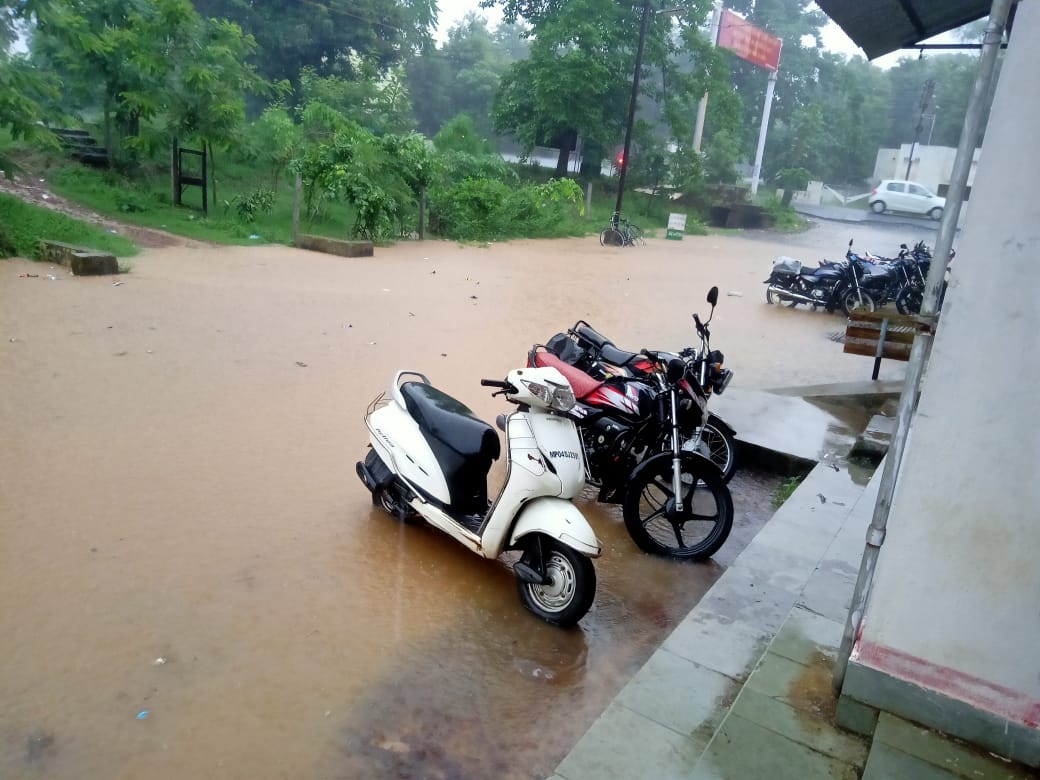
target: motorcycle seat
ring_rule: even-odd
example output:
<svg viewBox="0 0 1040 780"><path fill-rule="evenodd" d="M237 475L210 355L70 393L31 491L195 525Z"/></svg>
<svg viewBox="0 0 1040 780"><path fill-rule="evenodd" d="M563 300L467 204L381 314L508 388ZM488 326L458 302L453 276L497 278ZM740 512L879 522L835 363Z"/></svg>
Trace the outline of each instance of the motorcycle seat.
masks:
<svg viewBox="0 0 1040 780"><path fill-rule="evenodd" d="M624 367L636 359L641 357L641 354L619 349L609 342L604 344L600 351L600 358L605 362L612 365Z"/></svg>
<svg viewBox="0 0 1040 780"><path fill-rule="evenodd" d="M604 384L603 382L595 379L583 371L563 361L551 352L537 351L534 355L534 361L537 367L554 367L568 380L576 399L581 399L588 395Z"/></svg>
<svg viewBox="0 0 1040 780"><path fill-rule="evenodd" d="M428 440L432 439L446 446L464 459L472 459L486 465L485 475L492 461L497 459L501 452L500 440L493 427L475 416L473 412L462 403L431 385L421 382L406 382L399 387L408 411Z"/></svg>
<svg viewBox="0 0 1040 780"><path fill-rule="evenodd" d="M602 349L604 345L609 345L613 346L612 342L589 325L581 320L573 329L580 343L584 342L598 349Z"/></svg>

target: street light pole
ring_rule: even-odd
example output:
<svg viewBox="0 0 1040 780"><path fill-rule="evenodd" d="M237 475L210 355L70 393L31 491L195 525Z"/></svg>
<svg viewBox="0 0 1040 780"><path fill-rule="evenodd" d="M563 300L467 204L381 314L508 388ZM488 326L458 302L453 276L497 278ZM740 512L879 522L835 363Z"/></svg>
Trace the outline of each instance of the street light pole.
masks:
<svg viewBox="0 0 1040 780"><path fill-rule="evenodd" d="M622 158L615 212L618 217L621 212L626 176L630 161L629 157L634 121L638 98L640 76L646 36L648 29L650 13L650 0L643 1L641 28L638 43L630 102Z"/></svg>

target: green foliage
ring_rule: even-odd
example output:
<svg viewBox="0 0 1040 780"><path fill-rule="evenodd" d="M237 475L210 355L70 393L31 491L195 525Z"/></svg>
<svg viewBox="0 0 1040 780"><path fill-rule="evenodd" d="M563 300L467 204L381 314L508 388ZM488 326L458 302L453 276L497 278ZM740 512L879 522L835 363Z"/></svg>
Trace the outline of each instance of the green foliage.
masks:
<svg viewBox="0 0 1040 780"><path fill-rule="evenodd" d="M529 43L520 37L522 28L504 23L493 33L488 30L486 19L471 12L448 31L448 37L441 47L425 51L407 63L406 68L408 84L418 128L432 137L450 117L464 112L474 118L477 134L488 138L492 134L491 109L501 76L510 63L527 57Z"/></svg>
<svg viewBox="0 0 1040 780"><path fill-rule="evenodd" d="M0 194L0 256L18 255L28 258L37 256L40 240L53 240L97 249L121 256L134 255L138 249L125 237L108 233L96 227L51 210L37 207L5 194Z"/></svg>
<svg viewBox="0 0 1040 780"><path fill-rule="evenodd" d="M786 502L801 483L804 477L795 476L787 479L782 482L774 489L771 503L774 509L778 509Z"/></svg>
<svg viewBox="0 0 1040 780"><path fill-rule="evenodd" d="M297 98L305 108L313 103L320 103L376 134L406 132L412 128L411 104L402 71L398 69L381 72L373 61L354 56L349 60L353 63L351 79L335 75L321 76L313 67L305 67L300 73L300 87Z"/></svg>
<svg viewBox="0 0 1040 780"><path fill-rule="evenodd" d="M468 114L459 114L446 121L432 141L439 152L458 152L476 156L493 154L495 150L487 140L479 135L473 117Z"/></svg>
<svg viewBox="0 0 1040 780"><path fill-rule="evenodd" d="M432 30L436 27L437 5L431 0L355 0L348 4L335 0L309 0L305 2L246 2L242 0L193 0L201 16L209 18L224 18L236 23L256 40L260 54L256 63L260 74L269 81L291 81L295 90L299 85L300 72L308 66L321 76L338 75L349 79L356 75L353 54L383 73L412 52L430 47Z"/></svg>
<svg viewBox="0 0 1040 780"><path fill-rule="evenodd" d="M224 201L224 207L225 215L233 206L239 219L242 223L253 223L258 215L270 213L274 209L275 195L273 190L261 186L244 195L236 195L232 199Z"/></svg>
<svg viewBox="0 0 1040 780"><path fill-rule="evenodd" d="M806 229L809 223L789 206L786 198L782 200L771 194L762 205L774 221L774 229L781 232L798 232Z"/></svg>
<svg viewBox="0 0 1040 780"><path fill-rule="evenodd" d="M324 213L338 201L349 203L358 211L352 234L371 239L386 239L394 236L402 207L409 198L408 186L401 177L394 174L386 153L372 134L357 124L347 120L341 129L335 132L330 142L315 144L306 151L298 163L305 191L305 200L310 218Z"/></svg>
<svg viewBox="0 0 1040 780"><path fill-rule="evenodd" d="M514 169L508 165L500 155L478 155L461 152L450 151L439 156L439 177L446 183L469 178L476 179L496 179L511 185L518 183L519 179Z"/></svg>
<svg viewBox="0 0 1040 780"><path fill-rule="evenodd" d="M773 180L777 187L787 190L804 190L807 188L811 174L807 169L799 167L793 168L784 168L780 170L774 175Z"/></svg>
<svg viewBox="0 0 1040 780"><path fill-rule="evenodd" d="M40 100L57 94L52 78L31 69L24 60L10 58L0 49L0 129L6 129L13 140L24 139L35 143L46 148L56 149L58 145L54 137L41 123L43 116ZM12 158L0 148L0 172L10 179L16 167Z"/></svg>
<svg viewBox="0 0 1040 780"><path fill-rule="evenodd" d="M737 178L736 166L740 159L740 152L739 139L730 130L720 130L712 136L709 143L705 145L703 165L704 176L707 182L727 184L735 182Z"/></svg>
<svg viewBox="0 0 1040 780"><path fill-rule="evenodd" d="M455 183L444 182L430 192L430 228L439 235L458 240L496 240L521 236L530 237L547 237L568 234L567 217L577 209L580 213L582 190L572 180L553 180L544 184L520 186L510 186L500 180L467 178Z"/></svg>

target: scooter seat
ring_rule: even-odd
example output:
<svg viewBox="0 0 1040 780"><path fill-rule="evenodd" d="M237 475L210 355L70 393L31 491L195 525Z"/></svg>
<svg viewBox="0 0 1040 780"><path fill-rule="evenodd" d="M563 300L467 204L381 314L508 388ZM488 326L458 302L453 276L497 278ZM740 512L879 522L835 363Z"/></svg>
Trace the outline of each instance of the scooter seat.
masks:
<svg viewBox="0 0 1040 780"><path fill-rule="evenodd" d="M448 447L463 458L474 458L486 461L490 468L490 462L499 457L501 450L499 437L492 427L474 415L472 411L462 403L431 385L420 382L408 382L401 385L401 393L405 400L407 409L423 433Z"/></svg>
<svg viewBox="0 0 1040 780"><path fill-rule="evenodd" d="M549 367L556 368L567 379L576 398L581 399L588 395L604 384L583 371L565 362L550 352L536 351L534 355L534 361L537 367Z"/></svg>

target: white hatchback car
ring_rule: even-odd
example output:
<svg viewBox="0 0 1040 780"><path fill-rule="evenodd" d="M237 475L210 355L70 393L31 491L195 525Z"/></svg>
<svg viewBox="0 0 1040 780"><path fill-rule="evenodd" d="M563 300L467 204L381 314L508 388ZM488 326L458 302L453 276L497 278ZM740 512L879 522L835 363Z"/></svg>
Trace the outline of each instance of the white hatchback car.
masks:
<svg viewBox="0 0 1040 780"><path fill-rule="evenodd" d="M878 214L888 211L896 211L927 215L935 220L941 219L945 205L945 199L937 196L923 186L915 182L895 180L884 180L871 192L868 203L870 208Z"/></svg>

